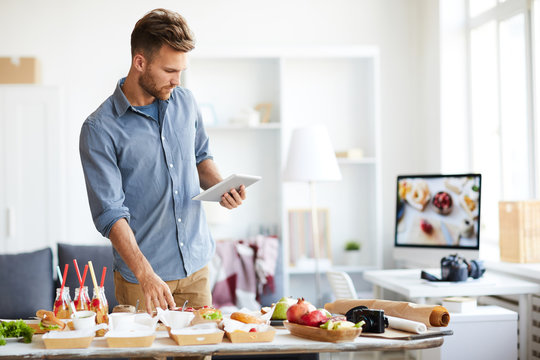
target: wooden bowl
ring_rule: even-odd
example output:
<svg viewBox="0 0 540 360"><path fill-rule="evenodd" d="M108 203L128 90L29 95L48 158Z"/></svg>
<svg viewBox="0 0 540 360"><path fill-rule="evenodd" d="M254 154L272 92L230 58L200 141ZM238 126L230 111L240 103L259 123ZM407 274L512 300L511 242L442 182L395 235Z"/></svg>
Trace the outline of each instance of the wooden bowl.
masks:
<svg viewBox="0 0 540 360"><path fill-rule="evenodd" d="M284 321L283 324L289 330L291 334L300 337L311 340L329 342L345 342L352 341L361 334L363 328L347 328L335 330L329 330L316 327L301 325Z"/></svg>

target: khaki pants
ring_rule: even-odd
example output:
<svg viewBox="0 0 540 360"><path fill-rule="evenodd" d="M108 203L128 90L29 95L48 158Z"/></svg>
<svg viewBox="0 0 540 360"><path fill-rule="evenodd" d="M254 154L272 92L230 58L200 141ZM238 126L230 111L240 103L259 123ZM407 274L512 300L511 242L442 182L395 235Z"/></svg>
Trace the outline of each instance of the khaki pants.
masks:
<svg viewBox="0 0 540 360"><path fill-rule="evenodd" d="M212 298L209 283L209 274L208 265L200 270L183 279L166 282L170 289L177 306L182 306L187 299L188 301L188 306L193 307L212 306ZM114 271L115 295L119 304L135 306L139 299L139 310L145 310L145 298L143 293L139 284L130 283L124 279L118 271ZM209 360L212 356L191 356L187 357L176 357L173 359L190 360ZM152 359L166 359L164 358L149 358Z"/></svg>
<svg viewBox="0 0 540 360"><path fill-rule="evenodd" d="M209 283L209 274L208 265L200 270L183 279L175 280L166 282L170 289L175 301L176 305L180 307L188 300L187 306L192 307L201 307L207 305L212 306L212 298ZM124 279L118 271L114 271L115 295L119 304L135 306L139 299L139 310L145 310L145 298L143 293L139 284L130 283Z"/></svg>

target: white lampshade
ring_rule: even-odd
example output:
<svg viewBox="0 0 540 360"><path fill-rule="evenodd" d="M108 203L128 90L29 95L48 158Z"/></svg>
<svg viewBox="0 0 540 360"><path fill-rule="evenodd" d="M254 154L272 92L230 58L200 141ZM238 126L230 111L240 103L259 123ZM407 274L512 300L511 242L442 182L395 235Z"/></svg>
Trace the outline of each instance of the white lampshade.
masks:
<svg viewBox="0 0 540 360"><path fill-rule="evenodd" d="M328 133L324 126L316 125L314 126L306 127L295 129L292 135L289 149L287 163L283 175L284 181L314 182L312 181L340 181L342 177Z"/></svg>

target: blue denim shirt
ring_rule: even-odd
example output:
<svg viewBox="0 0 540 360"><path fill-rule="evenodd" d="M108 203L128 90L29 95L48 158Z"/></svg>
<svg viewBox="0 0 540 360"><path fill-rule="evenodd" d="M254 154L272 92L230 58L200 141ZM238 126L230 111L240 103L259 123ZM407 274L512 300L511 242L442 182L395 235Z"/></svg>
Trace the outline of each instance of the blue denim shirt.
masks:
<svg viewBox="0 0 540 360"><path fill-rule="evenodd" d="M211 236L200 201L192 201L192 197L200 193L200 184L196 166L204 160L212 158L209 149L209 140L204 128L199 111L193 96L188 89L176 87L168 100L159 101L159 122L131 106L121 89L124 79L120 79L114 93L93 113L86 120L82 126L79 147L93 221L97 229L104 237L108 237L112 226L118 219L125 218L133 230L139 247L157 274L165 281L181 279L204 267L211 259L215 250L215 243ZM114 270L118 270L128 282L138 283L136 277L114 249Z"/></svg>

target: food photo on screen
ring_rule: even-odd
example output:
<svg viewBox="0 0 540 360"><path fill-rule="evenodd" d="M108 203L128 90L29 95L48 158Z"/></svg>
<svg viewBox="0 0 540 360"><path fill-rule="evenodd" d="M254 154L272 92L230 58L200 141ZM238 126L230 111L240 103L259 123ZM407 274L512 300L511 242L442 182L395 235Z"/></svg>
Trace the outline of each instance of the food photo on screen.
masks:
<svg viewBox="0 0 540 360"><path fill-rule="evenodd" d="M459 175L399 175L397 181L396 237L396 245L462 248L470 248L477 249L479 245L480 199L481 189L481 176L477 174L461 174Z"/></svg>

